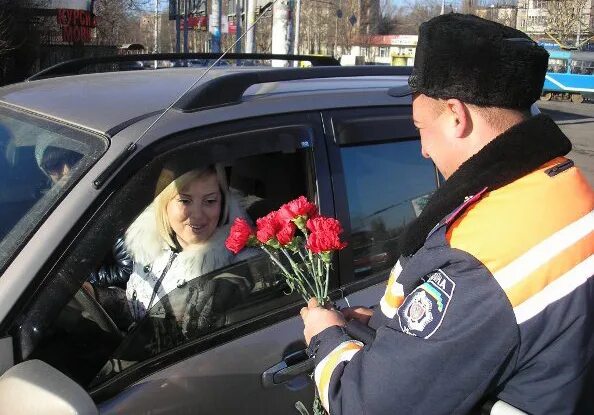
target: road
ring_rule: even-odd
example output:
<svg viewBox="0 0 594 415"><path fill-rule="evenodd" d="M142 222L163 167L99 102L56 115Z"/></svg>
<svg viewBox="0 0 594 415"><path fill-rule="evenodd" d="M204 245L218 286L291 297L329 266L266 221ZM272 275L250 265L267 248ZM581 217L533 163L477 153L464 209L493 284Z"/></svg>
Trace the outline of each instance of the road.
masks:
<svg viewBox="0 0 594 415"><path fill-rule="evenodd" d="M570 102L552 101L546 102L540 100L537 104L542 112L551 116L560 127L563 132L568 136L572 143L573 149L568 155L584 173L589 181L590 185L594 187L594 102L575 104Z"/></svg>

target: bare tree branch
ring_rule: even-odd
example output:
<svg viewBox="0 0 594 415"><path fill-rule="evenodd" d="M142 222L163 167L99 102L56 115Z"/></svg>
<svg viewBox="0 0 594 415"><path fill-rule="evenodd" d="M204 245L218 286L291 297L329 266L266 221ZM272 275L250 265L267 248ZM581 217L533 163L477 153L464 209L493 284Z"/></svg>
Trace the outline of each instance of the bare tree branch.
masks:
<svg viewBox="0 0 594 415"><path fill-rule="evenodd" d="M588 28L587 21L584 25L584 9L589 0L546 0L544 7L547 13L546 20L546 32L554 36L563 42L575 37L579 31L586 32Z"/></svg>

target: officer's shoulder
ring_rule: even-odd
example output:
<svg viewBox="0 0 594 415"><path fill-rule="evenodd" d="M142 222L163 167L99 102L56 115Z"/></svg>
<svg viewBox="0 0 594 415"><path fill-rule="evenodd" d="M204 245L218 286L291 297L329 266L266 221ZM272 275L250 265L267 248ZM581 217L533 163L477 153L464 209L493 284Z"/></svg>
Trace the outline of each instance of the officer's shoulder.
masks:
<svg viewBox="0 0 594 415"><path fill-rule="evenodd" d="M465 251L477 258L491 270L499 268L501 264L507 263L586 213L592 203L582 198L576 197L576 186L581 186L573 176L576 172L564 171L565 177L551 177L546 172L551 166L547 164L533 172L499 189L484 192L479 199L469 204L449 222L446 235L450 247Z"/></svg>

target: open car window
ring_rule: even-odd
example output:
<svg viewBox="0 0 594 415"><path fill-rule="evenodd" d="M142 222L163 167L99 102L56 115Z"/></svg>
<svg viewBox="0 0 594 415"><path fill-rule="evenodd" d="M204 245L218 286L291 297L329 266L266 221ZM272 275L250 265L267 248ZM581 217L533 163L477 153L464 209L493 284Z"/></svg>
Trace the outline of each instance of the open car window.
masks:
<svg viewBox="0 0 594 415"><path fill-rule="evenodd" d="M276 298L279 306L300 300L298 296L291 293L281 274L271 263L265 254L255 250L251 258L189 281L170 292L156 303L142 320L137 323L127 334L93 381L91 386L100 384L128 367L156 356L188 342L197 342L217 330L226 327L232 327L241 322L248 322L270 309L270 300Z"/></svg>

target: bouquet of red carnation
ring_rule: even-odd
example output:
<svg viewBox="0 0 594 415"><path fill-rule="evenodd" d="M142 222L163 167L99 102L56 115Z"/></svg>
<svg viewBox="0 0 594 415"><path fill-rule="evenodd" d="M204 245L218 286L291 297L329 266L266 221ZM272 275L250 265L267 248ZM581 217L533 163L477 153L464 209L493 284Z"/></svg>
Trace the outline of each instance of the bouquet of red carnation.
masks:
<svg viewBox="0 0 594 415"><path fill-rule="evenodd" d="M329 274L333 252L344 248L346 244L339 239L343 229L340 222L333 218L318 215L317 206L307 200L303 195L256 221L256 230L252 228L246 220L237 218L233 224L225 246L236 255L246 247L259 247L265 251L282 272L289 287L300 294L306 302L314 296L322 306L328 303ZM287 262L283 264L281 257L286 258Z"/></svg>

